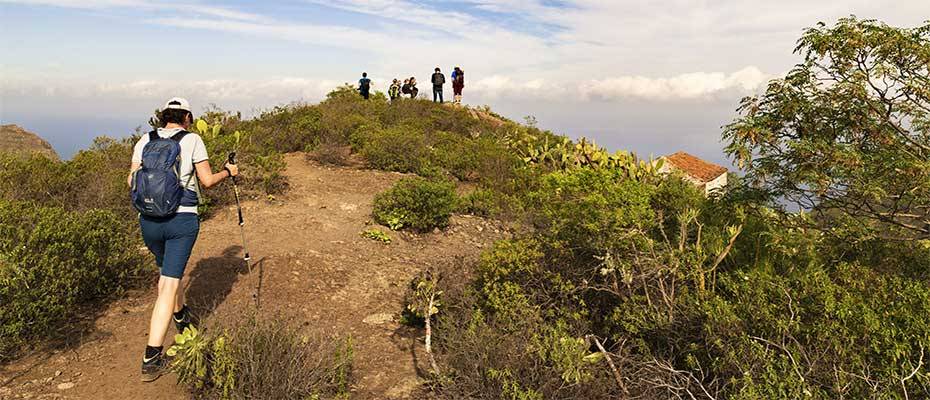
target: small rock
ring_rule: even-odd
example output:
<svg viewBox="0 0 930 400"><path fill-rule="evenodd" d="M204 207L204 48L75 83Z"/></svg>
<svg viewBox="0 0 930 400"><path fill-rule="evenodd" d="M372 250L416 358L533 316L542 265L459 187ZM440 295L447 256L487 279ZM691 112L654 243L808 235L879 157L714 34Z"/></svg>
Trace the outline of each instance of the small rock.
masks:
<svg viewBox="0 0 930 400"><path fill-rule="evenodd" d="M49 377L45 379L45 383L47 384L52 382L54 379L54 377Z"/></svg>
<svg viewBox="0 0 930 400"><path fill-rule="evenodd" d="M367 324L380 325L388 323L393 322L394 318L393 314L387 313L378 313L376 314L371 314L364 318L362 322Z"/></svg>
<svg viewBox="0 0 930 400"><path fill-rule="evenodd" d="M62 390L67 390L73 388L75 385L75 383L71 382L66 382L58 385L57 384L57 389Z"/></svg>
<svg viewBox="0 0 930 400"><path fill-rule="evenodd" d="M440 232L439 228L434 228L433 233L436 234L440 233Z"/></svg>
<svg viewBox="0 0 930 400"><path fill-rule="evenodd" d="M62 371L58 370L55 373L55 377L61 376L62 375Z"/></svg>

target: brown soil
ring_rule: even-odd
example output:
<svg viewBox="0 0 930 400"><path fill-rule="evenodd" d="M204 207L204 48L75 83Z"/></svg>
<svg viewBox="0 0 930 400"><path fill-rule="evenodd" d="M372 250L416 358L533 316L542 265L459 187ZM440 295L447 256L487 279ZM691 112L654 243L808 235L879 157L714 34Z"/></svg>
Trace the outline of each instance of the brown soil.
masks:
<svg viewBox="0 0 930 400"><path fill-rule="evenodd" d="M211 325L233 321L252 307L252 292L260 280L261 311L284 316L325 334L352 335L355 350L353 399L398 399L423 397L421 383L429 362L424 358L422 331L397 324L404 293L411 278L425 267L460 257L475 258L481 249L508 235L497 222L466 216L455 216L447 230L420 235L391 232L386 227L369 226L373 195L385 190L403 174L338 167L323 167L297 153L287 155L287 174L292 188L288 194L272 201L265 199L245 201L246 232L254 269L251 278L242 260L234 207L223 210L204 222L189 265L189 302L199 315L211 318ZM0 369L0 399L185 399L191 396L170 374L150 384L139 381L140 364L154 292L137 292L110 305L95 322L93 330L77 346L59 352L30 355ZM389 245L359 236L368 227L378 227L394 239ZM167 346L175 330L171 327Z"/></svg>

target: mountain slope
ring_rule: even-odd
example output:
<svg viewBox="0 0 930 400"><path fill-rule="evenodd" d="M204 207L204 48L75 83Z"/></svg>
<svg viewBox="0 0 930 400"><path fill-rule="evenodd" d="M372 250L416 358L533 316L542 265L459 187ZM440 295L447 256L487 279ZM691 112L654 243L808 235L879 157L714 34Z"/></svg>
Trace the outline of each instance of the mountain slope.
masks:
<svg viewBox="0 0 930 400"><path fill-rule="evenodd" d="M13 124L0 125L0 151L4 152L23 153L37 153L42 154L54 159L59 159L58 155L49 143L37 135Z"/></svg>

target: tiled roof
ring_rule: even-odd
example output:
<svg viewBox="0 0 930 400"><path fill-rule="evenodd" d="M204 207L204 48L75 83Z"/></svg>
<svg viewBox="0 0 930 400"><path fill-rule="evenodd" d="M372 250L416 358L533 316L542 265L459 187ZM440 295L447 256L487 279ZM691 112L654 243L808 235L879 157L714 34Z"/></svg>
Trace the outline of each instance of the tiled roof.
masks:
<svg viewBox="0 0 930 400"><path fill-rule="evenodd" d="M665 156L666 162L668 162L678 169L695 178L699 179L704 182L708 182L727 172L727 168L711 163L705 161L699 158L685 152L677 152L673 154Z"/></svg>

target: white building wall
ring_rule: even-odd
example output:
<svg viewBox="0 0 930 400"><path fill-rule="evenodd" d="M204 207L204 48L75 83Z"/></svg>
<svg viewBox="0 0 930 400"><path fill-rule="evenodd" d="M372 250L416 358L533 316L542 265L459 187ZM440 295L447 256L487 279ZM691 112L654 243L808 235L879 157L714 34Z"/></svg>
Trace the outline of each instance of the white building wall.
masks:
<svg viewBox="0 0 930 400"><path fill-rule="evenodd" d="M713 192L722 190L727 184L727 179L728 173L724 173L716 178L706 183L705 188L705 195L708 196Z"/></svg>

